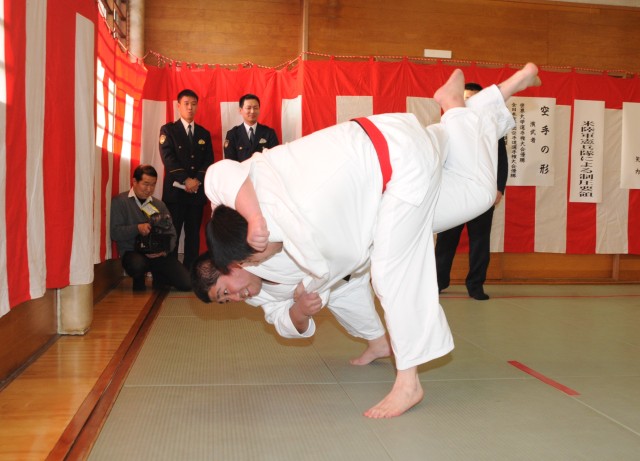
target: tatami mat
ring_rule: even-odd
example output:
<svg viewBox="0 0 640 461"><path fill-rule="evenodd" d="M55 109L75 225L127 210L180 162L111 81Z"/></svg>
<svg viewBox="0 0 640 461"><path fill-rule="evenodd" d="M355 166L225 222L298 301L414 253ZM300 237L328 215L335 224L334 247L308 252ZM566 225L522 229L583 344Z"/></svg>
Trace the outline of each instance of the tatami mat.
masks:
<svg viewBox="0 0 640 461"><path fill-rule="evenodd" d="M363 352L366 342L349 337L326 311L317 317L317 336L308 340L282 340L264 320L261 311L243 304L207 305L188 295L170 292L91 453L90 460L252 460L395 460L640 460L640 287L636 285L611 285L541 286L491 285L486 288L493 298L482 303L468 298L462 286L448 288L441 298L457 347L450 355L419 367L426 400L401 417L388 420L369 420L361 414L387 394L395 377L391 358L361 367L351 366L347 361ZM508 363L514 360L544 376L539 380ZM575 390L579 395L567 395L553 383Z"/></svg>

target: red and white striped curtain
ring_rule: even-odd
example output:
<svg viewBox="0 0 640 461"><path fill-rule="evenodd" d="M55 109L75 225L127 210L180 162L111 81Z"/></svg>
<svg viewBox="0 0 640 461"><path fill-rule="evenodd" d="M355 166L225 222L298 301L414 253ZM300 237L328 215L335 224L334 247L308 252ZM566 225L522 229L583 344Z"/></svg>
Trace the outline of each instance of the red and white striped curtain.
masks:
<svg viewBox="0 0 640 461"><path fill-rule="evenodd" d="M22 302L43 296L45 289L92 283L94 264L110 258L111 242L107 231L110 199L118 191L128 189L130 164L140 158L141 95L145 74L143 66L131 64L110 36L94 2L85 0L27 1L0 0L0 316Z"/></svg>
<svg viewBox="0 0 640 461"><path fill-rule="evenodd" d="M640 81L637 75L629 79L614 78L606 75L590 75L573 72L551 72L542 70L543 86L528 90L518 95L531 98L552 98L556 103L554 177L553 185L543 186L516 186L508 184L504 199L496 209L492 234L492 252L522 252L640 254L640 189L621 187L622 103L640 103ZM431 97L449 76L454 67L442 64L422 64L404 60L400 62L379 62L374 60L355 62L327 59L320 61L301 61L292 69L274 70L255 67L232 70L218 68L190 69L183 67L167 67L149 72L144 91L143 130L148 143L142 154L159 167L157 140L160 124L172 119L175 95L185 87L195 89L201 99L197 120L212 132L216 160L221 158L224 132L240 121L237 111L237 99L246 92L258 94L262 102L261 121L275 128L282 140L287 141L353 117L388 112L413 112L425 125L439 120L440 110ZM571 133L574 100L604 101L604 160L602 176L603 197L598 203L576 203L569 200ZM509 68L483 68L472 65L464 68L466 80L486 86L503 80L515 71ZM636 155L635 175L640 179L640 156ZM635 152L640 152L640 145L635 145Z"/></svg>
<svg viewBox="0 0 640 461"><path fill-rule="evenodd" d="M0 215L0 316L25 300L41 297L46 289L93 282L93 265L113 257L109 228L110 197L129 188L132 169L141 162L153 164L163 174L158 148L159 126L176 118L175 97L181 89L190 88L198 93L200 102L196 121L211 131L216 159L221 159L225 131L239 123L238 100L245 93L255 93L262 99L261 122L274 128L284 143L349 118L385 112L413 112L425 125L439 120L440 110L431 97L454 69L449 65L409 61L389 62L370 60L347 62L332 58L300 62L285 69L169 66L147 69L129 60L109 34L94 2L75 0L27 2L0 0ZM603 253L640 254L640 188L634 188L634 173L640 177L640 146L632 134L635 119L627 114L639 114L640 80L566 72L541 71L544 86L526 91L522 97L555 99L555 148L553 184L542 186L507 186L506 196L495 212L492 250L508 252ZM603 101L601 136L602 145L601 199L591 204L569 200L574 104L578 101ZM472 65L464 68L466 79L485 86L502 80L514 71L509 68L482 68ZM626 151L636 151L636 158L621 158Z"/></svg>

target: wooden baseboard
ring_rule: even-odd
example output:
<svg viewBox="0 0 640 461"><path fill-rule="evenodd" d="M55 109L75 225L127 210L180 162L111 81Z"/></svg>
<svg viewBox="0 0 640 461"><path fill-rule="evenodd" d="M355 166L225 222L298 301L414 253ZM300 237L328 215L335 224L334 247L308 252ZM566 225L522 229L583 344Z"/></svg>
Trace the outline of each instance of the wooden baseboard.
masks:
<svg viewBox="0 0 640 461"><path fill-rule="evenodd" d="M16 306L8 313L0 318L0 390L17 374L49 347L57 339L57 319L55 290L46 290L44 297L25 302ZM104 297L121 279L123 275L120 260L109 260L94 266L93 298L94 304Z"/></svg>

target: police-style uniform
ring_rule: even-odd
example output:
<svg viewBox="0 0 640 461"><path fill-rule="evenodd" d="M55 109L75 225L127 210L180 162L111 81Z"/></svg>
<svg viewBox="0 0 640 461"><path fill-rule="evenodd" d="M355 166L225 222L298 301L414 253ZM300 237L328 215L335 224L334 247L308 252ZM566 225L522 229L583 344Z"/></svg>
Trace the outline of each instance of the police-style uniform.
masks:
<svg viewBox="0 0 640 461"><path fill-rule="evenodd" d="M182 186L187 178L194 178L203 183L206 170L213 162L213 151L210 133L203 127L192 122L193 130L193 142L189 138L183 122L180 118L175 122L168 123L161 127L159 142L160 152L165 171L163 185L163 200L169 209L179 240L183 224L185 233L184 246L184 264L188 269L199 253L199 242L203 211L206 199L202 186L196 194L188 193L182 188L174 186L174 182Z"/></svg>
<svg viewBox="0 0 640 461"><path fill-rule="evenodd" d="M256 152L261 152L266 148L271 148L279 145L279 141L275 132L272 128L259 123L254 126L255 133L253 143L251 142L247 133L248 127L243 123L227 131L224 146L224 158L234 160L241 162L249 158Z"/></svg>

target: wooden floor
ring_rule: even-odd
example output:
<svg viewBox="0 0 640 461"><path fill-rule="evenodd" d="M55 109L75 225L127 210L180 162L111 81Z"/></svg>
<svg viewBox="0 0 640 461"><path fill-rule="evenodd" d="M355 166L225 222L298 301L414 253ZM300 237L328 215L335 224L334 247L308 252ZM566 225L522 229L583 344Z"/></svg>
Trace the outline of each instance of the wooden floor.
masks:
<svg viewBox="0 0 640 461"><path fill-rule="evenodd" d="M153 312L153 308L161 301L163 294L149 289L142 293L131 291L130 280L126 278L95 306L93 323L89 332L83 336L62 336L5 388L0 393L0 461L30 461L78 459L74 456L68 456L81 432L92 427L88 424L96 410L96 405L113 384L113 377L126 368L126 359L135 348L135 342L142 340L144 335L140 335ZM102 424L99 420L92 424Z"/></svg>

